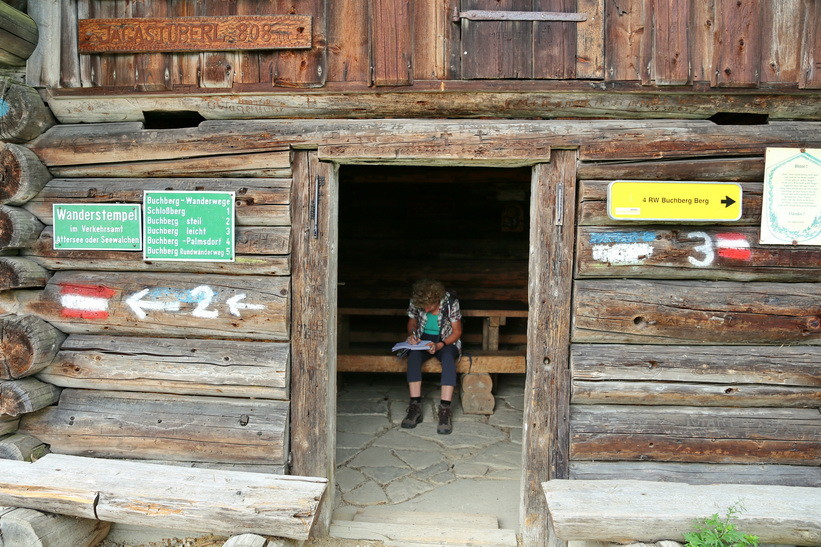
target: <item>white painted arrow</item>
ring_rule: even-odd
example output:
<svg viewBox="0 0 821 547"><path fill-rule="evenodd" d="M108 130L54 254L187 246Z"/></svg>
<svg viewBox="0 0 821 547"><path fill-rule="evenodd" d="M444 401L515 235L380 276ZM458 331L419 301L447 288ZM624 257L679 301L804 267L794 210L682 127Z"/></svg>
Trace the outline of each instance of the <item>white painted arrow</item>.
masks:
<svg viewBox="0 0 821 547"><path fill-rule="evenodd" d="M246 298L246 294L242 293L229 298L226 302L230 313L239 317L241 316L240 309L264 309L264 305L244 303L240 302Z"/></svg>
<svg viewBox="0 0 821 547"><path fill-rule="evenodd" d="M180 302L143 301L142 298L149 293L149 289L145 289L133 294L126 299L126 303L138 317L140 319L145 319L147 315L144 310L169 311L178 311L180 308Z"/></svg>

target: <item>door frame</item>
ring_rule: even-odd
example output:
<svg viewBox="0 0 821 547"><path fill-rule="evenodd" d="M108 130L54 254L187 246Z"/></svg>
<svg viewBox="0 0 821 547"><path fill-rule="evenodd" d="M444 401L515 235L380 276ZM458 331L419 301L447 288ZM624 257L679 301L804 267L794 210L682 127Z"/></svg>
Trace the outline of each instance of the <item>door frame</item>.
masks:
<svg viewBox="0 0 821 547"><path fill-rule="evenodd" d="M553 150L549 159L532 160L531 193L528 338L522 458L523 472L520 500L520 531L528 545L556 544L550 533L542 481L568 477L570 376L569 359L572 279L575 231L577 150ZM320 537L328 534L335 490L337 297L339 165L354 162L348 158L320 157L315 150L294 152L291 206L292 222L291 251L292 293L290 471L293 475L324 476L330 481L312 534ZM400 160L398 155L367 162L374 165L446 165L470 167L472 162L451 158L427 158L427 162ZM511 167L501 162L497 167Z"/></svg>

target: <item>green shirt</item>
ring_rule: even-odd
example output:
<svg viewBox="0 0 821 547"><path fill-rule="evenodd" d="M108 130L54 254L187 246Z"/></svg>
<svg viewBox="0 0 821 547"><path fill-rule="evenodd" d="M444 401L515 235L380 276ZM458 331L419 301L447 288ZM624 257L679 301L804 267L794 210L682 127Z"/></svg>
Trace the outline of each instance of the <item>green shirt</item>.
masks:
<svg viewBox="0 0 821 547"><path fill-rule="evenodd" d="M435 335L439 335L439 316L431 313L426 313L426 319L423 330L424 334Z"/></svg>

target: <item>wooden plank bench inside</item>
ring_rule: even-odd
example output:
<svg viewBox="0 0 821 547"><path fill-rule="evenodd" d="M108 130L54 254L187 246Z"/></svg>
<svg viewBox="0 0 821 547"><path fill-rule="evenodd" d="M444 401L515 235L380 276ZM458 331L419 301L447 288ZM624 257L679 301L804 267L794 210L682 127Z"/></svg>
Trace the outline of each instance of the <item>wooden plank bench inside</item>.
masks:
<svg viewBox="0 0 821 547"><path fill-rule="evenodd" d="M692 485L683 483L629 480L552 480L542 483L556 536L565 541L630 543L637 542L650 543L663 540L683 541L685 532L695 531L694 522L703 523L704 519L716 513L725 519L729 507L735 506L741 510L731 520L743 533L757 535L761 544L802 545L821 545L821 488L772 485L729 484Z"/></svg>
<svg viewBox="0 0 821 547"><path fill-rule="evenodd" d="M508 318L527 318L527 309L504 309L468 307L462 309L462 317L482 319L483 325L480 350L464 347L462 356L457 365L457 372L462 374L461 398L465 413L492 414L495 403L491 390L492 382L489 375L497 373L526 373L526 355L524 350L500 350L500 327L505 325ZM389 342L385 342L385 349L367 348L352 349L347 343L348 319L353 316L396 317L406 317L406 309L398 307L369 308L365 307L340 307L338 311L342 343L337 358L337 370L341 372L363 372L400 373L406 371L406 362L389 353L387 349ZM423 366L423 373L438 372L441 368L436 360L428 360ZM396 322L397 331L401 333L402 323Z"/></svg>
<svg viewBox="0 0 821 547"><path fill-rule="evenodd" d="M110 522L229 535L250 532L270 536L307 540L328 481L323 478L276 475L260 473L170 466L128 461L49 454L32 463L0 459L0 506L22 507L71 516Z"/></svg>

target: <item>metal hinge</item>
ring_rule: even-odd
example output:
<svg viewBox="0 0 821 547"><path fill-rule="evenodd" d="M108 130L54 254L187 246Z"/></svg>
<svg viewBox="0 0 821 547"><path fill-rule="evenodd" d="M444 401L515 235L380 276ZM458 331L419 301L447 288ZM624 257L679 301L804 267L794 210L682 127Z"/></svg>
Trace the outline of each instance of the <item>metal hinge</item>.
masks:
<svg viewBox="0 0 821 547"><path fill-rule="evenodd" d="M510 11L473 10L458 12L454 9L453 16L453 22L457 23L464 19L475 21L532 21L543 22L547 21L570 22L583 22L587 20L587 15L583 13L571 12L544 12Z"/></svg>

